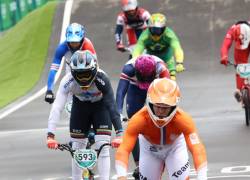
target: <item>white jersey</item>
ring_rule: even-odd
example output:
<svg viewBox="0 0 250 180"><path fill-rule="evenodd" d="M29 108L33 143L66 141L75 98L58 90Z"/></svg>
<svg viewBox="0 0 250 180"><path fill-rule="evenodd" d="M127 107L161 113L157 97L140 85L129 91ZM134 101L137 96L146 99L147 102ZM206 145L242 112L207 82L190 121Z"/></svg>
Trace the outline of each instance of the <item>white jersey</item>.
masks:
<svg viewBox="0 0 250 180"><path fill-rule="evenodd" d="M97 73L96 78L89 88L85 90L80 87L71 74L71 73L66 74L61 81L57 92L55 101L54 102L49 116L48 125L48 132L54 133L56 128L56 125L60 119L61 112L63 111L66 102L69 94L71 94L80 100L80 101L93 103L98 101L103 100L106 106L109 111L112 122L116 129L120 129L118 121L120 121L120 116L115 105L113 90L111 86L110 82L105 72L99 69Z"/></svg>

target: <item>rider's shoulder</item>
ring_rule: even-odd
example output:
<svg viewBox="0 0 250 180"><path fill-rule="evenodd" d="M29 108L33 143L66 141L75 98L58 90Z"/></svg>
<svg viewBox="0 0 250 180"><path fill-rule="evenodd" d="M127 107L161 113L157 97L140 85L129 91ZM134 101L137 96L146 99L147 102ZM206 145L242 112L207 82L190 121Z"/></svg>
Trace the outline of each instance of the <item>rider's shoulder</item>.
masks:
<svg viewBox="0 0 250 180"><path fill-rule="evenodd" d="M70 72L66 74L62 79L60 85L64 90L67 90L71 85L74 81L74 79L71 73Z"/></svg>
<svg viewBox="0 0 250 180"><path fill-rule="evenodd" d="M57 50L68 50L69 49L68 45L66 41L62 41L64 42L59 43L57 47Z"/></svg>

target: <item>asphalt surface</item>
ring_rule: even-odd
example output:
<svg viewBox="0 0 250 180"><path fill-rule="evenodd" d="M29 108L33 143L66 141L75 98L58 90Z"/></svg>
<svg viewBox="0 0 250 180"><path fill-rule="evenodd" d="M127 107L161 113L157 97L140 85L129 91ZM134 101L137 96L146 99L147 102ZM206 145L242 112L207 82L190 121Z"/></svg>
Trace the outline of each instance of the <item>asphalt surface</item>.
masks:
<svg viewBox="0 0 250 180"><path fill-rule="evenodd" d="M208 173L209 179L232 179L237 180L250 179L250 127L245 127L244 111L232 96L235 88L234 71L232 67L226 68L219 64L219 52L221 43L227 29L238 20L248 20L249 16L250 1L246 0L164 0L141 0L140 4L151 12L161 12L167 15L169 26L173 28L179 37L184 50L186 71L178 75L178 82L182 92L181 107L192 115L196 123L201 137L206 147L208 156ZM43 96L8 116L0 120L0 180L42 180L67 179L71 176L70 155L65 152L51 151L46 148L46 129L50 106L43 101ZM127 60L128 54L115 51L114 31L116 16L120 8L117 0L75 0L72 11L71 22L78 22L84 24L87 29L87 35L93 42L97 52L100 65L109 75L115 90L119 79L119 74L123 65ZM51 45L48 56L48 63L45 68L43 77L31 94L46 84L47 73L56 44L59 42L64 5L62 1L59 6L54 21L54 29L51 39ZM59 142L65 142L69 139L68 130L68 118L64 113L56 134ZM113 162L111 176L115 174ZM131 172L134 166L132 161L130 168Z"/></svg>

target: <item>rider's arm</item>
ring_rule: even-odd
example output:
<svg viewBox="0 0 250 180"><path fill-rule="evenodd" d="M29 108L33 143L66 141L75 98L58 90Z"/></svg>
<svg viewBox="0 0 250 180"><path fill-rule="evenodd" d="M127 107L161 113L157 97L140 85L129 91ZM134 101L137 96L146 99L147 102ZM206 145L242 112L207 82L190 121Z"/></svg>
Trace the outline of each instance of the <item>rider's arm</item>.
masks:
<svg viewBox="0 0 250 180"><path fill-rule="evenodd" d="M116 44L122 44L122 37L123 27L125 23L124 24L124 19L121 13L117 16L116 24L115 33L115 38Z"/></svg>
<svg viewBox="0 0 250 180"><path fill-rule="evenodd" d="M234 29L234 25L231 27L230 27L226 34L226 36L224 38L223 42L221 46L220 55L221 55L221 59L225 59L226 57L226 60L228 56L228 52L233 42L233 35Z"/></svg>
<svg viewBox="0 0 250 180"><path fill-rule="evenodd" d="M102 92L103 96L103 101L109 112L112 123L115 129L117 134L123 131L123 130L120 119L120 115L119 113L115 102L113 90L109 79L107 75L104 71L100 70L99 70L95 81L97 88Z"/></svg>
<svg viewBox="0 0 250 180"><path fill-rule="evenodd" d="M142 15L143 20L146 21L147 25L148 23L148 22L151 16L149 12L150 11L148 11L144 9L144 11Z"/></svg>
<svg viewBox="0 0 250 180"><path fill-rule="evenodd" d="M170 74L168 69L167 68L165 63L159 58L155 56L153 57L157 59L156 70L156 72L160 79L161 78L165 78L163 77L170 78Z"/></svg>
<svg viewBox="0 0 250 180"><path fill-rule="evenodd" d="M191 153L193 158L194 166L198 174L204 173L204 175L206 175L207 165L207 159L205 146L203 144L200 139L192 117L187 114L188 113L182 113L184 114L180 119L182 122L182 124L178 127L181 128L184 135L186 142L188 148Z"/></svg>
<svg viewBox="0 0 250 180"><path fill-rule="evenodd" d="M53 90L55 77L58 70L60 66L61 62L62 59L65 54L68 50L68 46L67 46L66 42L63 42L61 45L60 43L56 50L54 56L50 69L48 76L47 85L47 90Z"/></svg>
<svg viewBox="0 0 250 180"><path fill-rule="evenodd" d="M123 176L126 177L127 175L128 166L129 156L135 144L140 131L138 126L141 126L137 123L141 120L138 121L138 116L140 119L140 116L136 115L134 115L130 120L124 134L123 140L116 153L115 158L116 161L115 164L117 176L119 177ZM144 121L144 118L143 119Z"/></svg>
<svg viewBox="0 0 250 180"><path fill-rule="evenodd" d="M116 103L120 114L122 114L123 110L123 108L124 98L127 92L128 86L129 88L130 81L132 81L132 77L134 73L134 66L133 68L132 64L125 64L122 71L118 85L118 87L116 93Z"/></svg>
<svg viewBox="0 0 250 180"><path fill-rule="evenodd" d="M132 55L133 58L135 58L141 55L143 52L145 48L145 40L148 38L149 34L148 29L144 30L140 36L134 49Z"/></svg>
<svg viewBox="0 0 250 180"><path fill-rule="evenodd" d="M170 45L173 48L174 52L174 56L176 60L177 63L183 63L184 57L184 53L182 48L180 44L180 42L178 38L174 32L174 31L169 28L168 27L168 31L165 31L165 34L171 38Z"/></svg>
<svg viewBox="0 0 250 180"><path fill-rule="evenodd" d="M82 50L88 50L92 52L92 55L93 53L96 57L96 52L93 44L89 39L85 37L84 40L84 41L83 45Z"/></svg>
<svg viewBox="0 0 250 180"><path fill-rule="evenodd" d="M61 80L58 91L57 90L56 98L52 106L49 117L48 122L48 132L55 134L56 126L60 119L61 113L64 108L68 95L69 91L67 86L69 86L69 81L67 78L67 76L63 76L65 77Z"/></svg>

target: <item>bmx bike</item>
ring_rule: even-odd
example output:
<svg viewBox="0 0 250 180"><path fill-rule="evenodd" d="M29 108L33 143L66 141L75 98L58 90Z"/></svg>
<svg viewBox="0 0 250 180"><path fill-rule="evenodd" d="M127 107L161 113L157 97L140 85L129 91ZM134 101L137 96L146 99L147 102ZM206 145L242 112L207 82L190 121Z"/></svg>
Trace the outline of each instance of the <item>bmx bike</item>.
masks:
<svg viewBox="0 0 250 180"><path fill-rule="evenodd" d="M111 144L109 143L105 143L101 145L99 149L95 150L90 147L95 143L94 140L89 140L87 144L87 145L86 149L83 149L73 150L71 145L70 143L60 144L58 145L58 149L62 151L66 150L67 151L70 153L73 159L78 166L80 168L83 170L82 175L83 180L94 180L94 174L92 170L96 165L99 155L103 148L103 147L107 146L111 146Z"/></svg>
<svg viewBox="0 0 250 180"><path fill-rule="evenodd" d="M250 116L250 63L242 64L237 64L237 65L231 62L229 62L230 65L234 65L235 69L236 67L236 72L240 77L244 79L244 84L240 90L242 97L242 101L243 107L245 111L245 120L246 126L249 126Z"/></svg>

